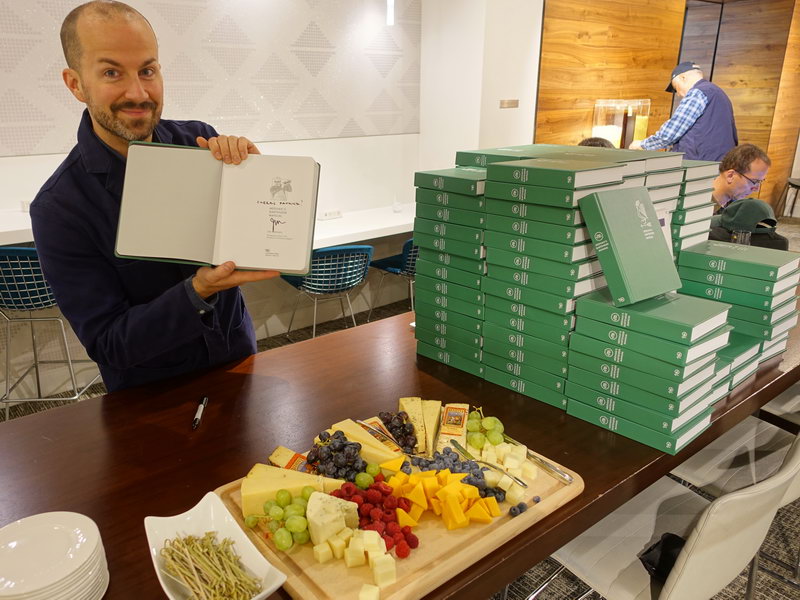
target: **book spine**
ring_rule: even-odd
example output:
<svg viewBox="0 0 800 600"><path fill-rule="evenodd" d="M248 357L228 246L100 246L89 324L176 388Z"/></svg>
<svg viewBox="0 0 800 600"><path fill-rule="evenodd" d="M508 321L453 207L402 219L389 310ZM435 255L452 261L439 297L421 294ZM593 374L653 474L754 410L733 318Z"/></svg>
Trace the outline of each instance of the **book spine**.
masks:
<svg viewBox="0 0 800 600"><path fill-rule="evenodd" d="M579 206L573 190L568 190L527 185L487 181L486 190L486 196L500 199L552 206L573 208Z"/></svg>
<svg viewBox="0 0 800 600"><path fill-rule="evenodd" d="M481 378L484 376L484 367L481 363L453 354L449 352L422 342L417 342L417 353L431 359L453 367Z"/></svg>
<svg viewBox="0 0 800 600"><path fill-rule="evenodd" d="M486 252L487 256L487 264L494 265L527 272L540 274L572 281L576 281L601 272L597 260L592 260L596 268L585 269L589 274L581 273L586 263L565 263L503 249L489 247Z"/></svg>
<svg viewBox="0 0 800 600"><path fill-rule="evenodd" d="M558 278L497 266L489 266L487 274L496 280L550 293L568 298L575 298L575 282Z"/></svg>
<svg viewBox="0 0 800 600"><path fill-rule="evenodd" d="M565 380L564 378L534 367L517 362L517 361L487 353L482 356L483 364L526 380L531 381L548 389L559 393L563 393Z"/></svg>
<svg viewBox="0 0 800 600"><path fill-rule="evenodd" d="M758 279L723 273L706 271L684 266L679 266L679 274L681 278L707 285L720 286L764 296L772 296L776 283Z"/></svg>
<svg viewBox="0 0 800 600"><path fill-rule="evenodd" d="M465 343L444 335L438 334L434 331L430 331L417 326L415 329L415 338L419 341L474 361L481 362L481 353L480 336L476 336L475 340L469 343Z"/></svg>
<svg viewBox="0 0 800 600"><path fill-rule="evenodd" d="M457 298L452 298L446 295L437 293L427 290L423 290L415 288L415 301L434 305L438 307L448 309L465 315L471 317L479 319L483 318L483 305L467 302Z"/></svg>
<svg viewBox="0 0 800 600"><path fill-rule="evenodd" d="M475 244L467 242L429 235L415 231L414 236L415 244L421 248L426 248L436 251L472 259L481 259L483 256L483 246L480 244Z"/></svg>
<svg viewBox="0 0 800 600"><path fill-rule="evenodd" d="M502 359L516 362L522 365L531 366L556 376L563 378L567 378L568 366L566 362L562 362L543 355L531 353L524 353L520 349L515 349L496 340L486 339L483 348L484 364L486 361L486 357L491 354ZM522 354L523 360L516 359Z"/></svg>
<svg viewBox="0 0 800 600"><path fill-rule="evenodd" d="M416 217L414 221L414 231L425 234L472 243L481 243L483 236L483 230L477 228L469 227Z"/></svg>
<svg viewBox="0 0 800 600"><path fill-rule="evenodd" d="M691 295L758 309L772 309L773 297L762 296L723 287L713 286L698 282L683 280L680 292Z"/></svg>
<svg viewBox="0 0 800 600"><path fill-rule="evenodd" d="M426 219L441 221L447 223L452 223L469 227L483 228L485 225L486 214L481 212L469 211L426 204L416 204L416 216Z"/></svg>
<svg viewBox="0 0 800 600"><path fill-rule="evenodd" d="M415 307L415 311L417 318L422 317L426 317L434 321L453 326L470 331L474 333L481 334L483 329L483 321L480 319L442 308L433 304L423 302L419 302Z"/></svg>
<svg viewBox="0 0 800 600"><path fill-rule="evenodd" d="M484 296L482 292L478 290L439 279L418 274L415 278L415 288L419 290L425 290L439 294L445 295L451 298L463 300L463 301L482 306L484 303Z"/></svg>
<svg viewBox="0 0 800 600"><path fill-rule="evenodd" d="M424 260L418 258L416 265L416 273L426 276L443 280L474 289L479 289L481 284L482 276L477 274L459 269L446 266Z"/></svg>
<svg viewBox="0 0 800 600"><path fill-rule="evenodd" d="M659 319L650 318L646 315L625 310L621 308L613 307L587 299L583 298L576 301L576 313L585 317L627 330L633 330L687 345L691 343L691 328Z"/></svg>
<svg viewBox="0 0 800 600"><path fill-rule="evenodd" d="M566 363L568 352L566 345L560 342L551 342L539 336L531 334L524 334L518 331L510 329L494 323L485 323L484 328L486 340L490 338L498 341L508 346L520 349L524 349L556 359Z"/></svg>
<svg viewBox="0 0 800 600"><path fill-rule="evenodd" d="M573 367L572 378L568 378L565 388L565 394L569 397L579 397L590 403L597 403L599 398L611 400L623 400L659 413L669 418L677 416L687 407L682 407L680 403L657 396L652 398L646 395L638 401L634 399L623 399L601 388L598 384L603 380L597 376L592 375L593 379L589 381L581 381L581 385L575 382L575 376L585 372ZM615 388L609 388L615 392Z"/></svg>
<svg viewBox="0 0 800 600"><path fill-rule="evenodd" d="M540 222L498 215L487 214L486 229L514 235L566 244L584 243L585 239L576 240L582 232L578 231L579 228L571 227L557 226Z"/></svg>
<svg viewBox="0 0 800 600"><path fill-rule="evenodd" d="M481 195L482 191L478 181L472 179L457 177L439 175L430 173L416 172L414 180L414 185L418 187L456 193L473 196Z"/></svg>
<svg viewBox="0 0 800 600"><path fill-rule="evenodd" d="M487 294L491 294L540 309L563 315L574 311L574 301L567 298L528 288L499 281L487 276L483 279L482 288Z"/></svg>
<svg viewBox="0 0 800 600"><path fill-rule="evenodd" d="M443 336L450 340L478 348L482 348L482 336L478 333L442 322L432 318L416 315L416 322L415 331L425 331L428 337L435 336ZM417 339L421 339L418 335Z"/></svg>
<svg viewBox="0 0 800 600"><path fill-rule="evenodd" d="M614 397L596 393L592 395L590 390L585 390L591 394L585 395L576 392L576 387L570 387L568 381L567 390L568 401L577 401L614 415L634 422L656 431L669 433L674 429L673 425L678 419L674 417L669 417L663 414Z"/></svg>
<svg viewBox="0 0 800 600"><path fill-rule="evenodd" d="M645 388L651 393L668 398L677 398L679 389L677 382L662 378L624 366L595 358L576 352L570 352L569 359L570 366L576 366L590 372L640 388Z"/></svg>
<svg viewBox="0 0 800 600"><path fill-rule="evenodd" d="M686 365L687 347L667 340L663 340L652 336L614 327L585 317L579 317L576 323L576 331L599 340L611 343L618 346L625 347L669 363L681 366Z"/></svg>
<svg viewBox="0 0 800 600"><path fill-rule="evenodd" d="M683 252L679 257L678 264L705 270L709 271L727 273L771 281L777 281L778 277L778 272L777 268L768 265L738 261L725 258L690 252Z"/></svg>
<svg viewBox="0 0 800 600"><path fill-rule="evenodd" d="M415 197L417 203L422 203L432 205L479 212L485 212L485 198L482 196L469 196L447 192L423 188L416 188Z"/></svg>
<svg viewBox="0 0 800 600"><path fill-rule="evenodd" d="M488 381L555 407L565 411L567 404L567 397L560 393L555 392L535 383L516 377L511 374L486 366L485 371L485 379Z"/></svg>
<svg viewBox="0 0 800 600"><path fill-rule="evenodd" d="M484 260L476 258L468 258L443 252L433 249L420 247L418 257L431 263L439 264L452 267L464 271L481 275L485 274L486 265Z"/></svg>
<svg viewBox="0 0 800 600"><path fill-rule="evenodd" d="M628 304L637 300L630 297L630 290L625 275L620 267L617 251L610 236L607 221L599 204L594 197L590 196L582 199L580 204L582 212L590 218L590 222L593 218L598 226L592 232L592 243L603 268L609 290L612 296L612 301L616 306Z"/></svg>
<svg viewBox="0 0 800 600"><path fill-rule="evenodd" d="M515 314L485 307L485 325L495 325L505 329L525 334L534 338L563 346L568 344L570 335L568 325L555 327L544 323L535 318L522 317ZM539 310L529 308L529 312ZM558 316L551 313L547 313L552 316ZM487 299L493 297L487 295Z"/></svg>

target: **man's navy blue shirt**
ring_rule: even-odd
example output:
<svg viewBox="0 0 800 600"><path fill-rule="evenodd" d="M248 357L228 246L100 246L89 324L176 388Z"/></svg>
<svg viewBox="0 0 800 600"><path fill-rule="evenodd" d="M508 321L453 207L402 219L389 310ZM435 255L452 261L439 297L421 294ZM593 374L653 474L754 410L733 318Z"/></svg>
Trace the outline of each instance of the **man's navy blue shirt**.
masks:
<svg viewBox="0 0 800 600"><path fill-rule="evenodd" d="M85 110L78 131L78 143L38 193L30 209L35 242L45 277L52 288L59 307L93 360L98 363L104 382L109 391L130 387L242 358L256 352L254 330L239 287L218 293L210 305L202 301L186 283L198 268L190 265L117 258L114 252L125 168L125 159L101 141L94 133L89 113ZM153 134L153 142L196 147L196 137L217 136L213 128L202 122L161 120Z"/></svg>

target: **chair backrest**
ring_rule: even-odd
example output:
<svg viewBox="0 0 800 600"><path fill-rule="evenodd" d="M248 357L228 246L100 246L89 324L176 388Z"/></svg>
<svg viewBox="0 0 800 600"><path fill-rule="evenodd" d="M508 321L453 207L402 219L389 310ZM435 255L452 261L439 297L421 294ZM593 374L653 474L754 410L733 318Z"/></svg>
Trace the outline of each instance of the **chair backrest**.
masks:
<svg viewBox="0 0 800 600"><path fill-rule="evenodd" d="M56 302L51 289L45 280L42 272L36 249L25 247L0 247L0 308L11 310L34 310L52 307Z"/></svg>
<svg viewBox="0 0 800 600"><path fill-rule="evenodd" d="M763 542L769 529L770 525L790 486L797 487L800 468L800 436L790 449L780 469L772 476L756 484L722 496L713 502L703 511L689 536L670 573L659 596L659 600L705 600L713 596L735 579L753 558Z"/></svg>
<svg viewBox="0 0 800 600"><path fill-rule="evenodd" d="M406 241L403 246L402 253L402 260L401 275L411 276L416 274L416 263L419 251L419 247L413 244L413 238Z"/></svg>
<svg viewBox="0 0 800 600"><path fill-rule="evenodd" d="M342 292L353 288L363 282L366 277L373 252L373 247L368 245L347 245L324 248L313 251L310 270L308 274L302 277L299 288L310 293L323 294Z"/></svg>

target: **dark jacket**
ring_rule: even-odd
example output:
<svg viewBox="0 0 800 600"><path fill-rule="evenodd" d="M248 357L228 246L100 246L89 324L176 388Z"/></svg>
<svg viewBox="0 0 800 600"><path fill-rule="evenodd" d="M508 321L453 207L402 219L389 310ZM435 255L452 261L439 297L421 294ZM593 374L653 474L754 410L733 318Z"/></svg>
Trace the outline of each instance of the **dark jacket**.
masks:
<svg viewBox="0 0 800 600"><path fill-rule="evenodd" d="M721 161L725 154L738 144L738 136L733 113L733 108L730 100L721 88L703 78L692 87L697 88L708 98L708 103L703 113L679 140L672 146L672 151L685 153L684 158L695 160Z"/></svg>

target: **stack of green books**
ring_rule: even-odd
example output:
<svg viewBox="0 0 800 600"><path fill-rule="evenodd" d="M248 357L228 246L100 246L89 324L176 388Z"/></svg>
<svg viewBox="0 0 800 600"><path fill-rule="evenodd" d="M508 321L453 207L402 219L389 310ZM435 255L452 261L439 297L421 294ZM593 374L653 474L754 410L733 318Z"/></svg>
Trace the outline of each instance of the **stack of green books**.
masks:
<svg viewBox="0 0 800 600"><path fill-rule="evenodd" d="M732 305L728 318L736 333L750 338L753 344L760 344L760 353L755 362L766 360L782 352L790 331L797 323L796 296L800 275L800 253L714 241L705 241L681 252L678 260L679 272L682 282L681 293L722 301Z"/></svg>
<svg viewBox="0 0 800 600"><path fill-rule="evenodd" d="M419 249L415 280L415 296L417 353L482 377L484 369L481 360L484 308L484 297L481 286L486 267L484 257L483 237L486 217L484 191L486 170L482 168L456 167L456 168L415 173L416 197L416 216L414 226L414 240Z"/></svg>
<svg viewBox="0 0 800 600"><path fill-rule="evenodd" d="M727 375L718 376L718 352L727 345L731 329L727 322L728 305L672 292L622 307L614 307L609 290L600 290L577 299L577 326L570 339L568 359L569 368L566 389L568 400L567 413L671 454L677 452L709 426L713 403L728 393L727 380L721 396L720 383Z"/></svg>
<svg viewBox="0 0 800 600"><path fill-rule="evenodd" d="M708 239L708 232L715 204L712 196L714 180L719 173L719 163L714 161L683 160L683 166L685 174L680 189L676 210L673 214L671 232L672 248L676 259L681 250L702 242Z"/></svg>

